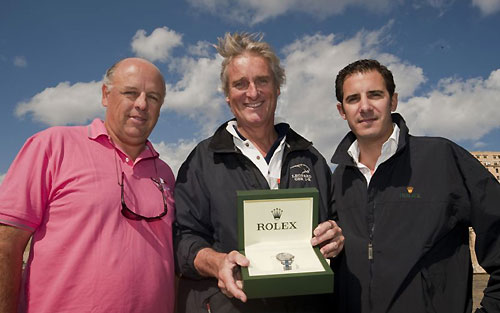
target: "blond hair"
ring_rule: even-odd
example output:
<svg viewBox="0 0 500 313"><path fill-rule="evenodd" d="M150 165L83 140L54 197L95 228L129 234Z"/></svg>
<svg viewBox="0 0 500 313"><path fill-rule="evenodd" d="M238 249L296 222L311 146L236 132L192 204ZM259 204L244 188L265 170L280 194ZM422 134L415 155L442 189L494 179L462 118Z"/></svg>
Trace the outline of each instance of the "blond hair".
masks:
<svg viewBox="0 0 500 313"><path fill-rule="evenodd" d="M222 88L227 97L229 90L227 72L227 67L234 58L247 52L256 54L266 59L273 74L274 83L280 88L285 82L285 71L280 65L280 60L268 43L262 41L263 35L258 33L251 34L249 33L226 33L224 37L218 37L218 45L214 45L218 52L223 58L222 66L220 76Z"/></svg>

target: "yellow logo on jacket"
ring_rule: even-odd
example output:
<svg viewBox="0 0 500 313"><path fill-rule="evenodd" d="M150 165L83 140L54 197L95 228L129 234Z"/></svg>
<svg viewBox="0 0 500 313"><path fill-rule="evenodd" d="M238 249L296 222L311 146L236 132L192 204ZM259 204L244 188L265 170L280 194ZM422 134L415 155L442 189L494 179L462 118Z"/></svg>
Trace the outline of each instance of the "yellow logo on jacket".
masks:
<svg viewBox="0 0 500 313"><path fill-rule="evenodd" d="M400 194L400 198L403 199L417 199L421 198L421 195L418 193L414 193L415 189L413 186L407 186L406 188L406 192L401 192Z"/></svg>

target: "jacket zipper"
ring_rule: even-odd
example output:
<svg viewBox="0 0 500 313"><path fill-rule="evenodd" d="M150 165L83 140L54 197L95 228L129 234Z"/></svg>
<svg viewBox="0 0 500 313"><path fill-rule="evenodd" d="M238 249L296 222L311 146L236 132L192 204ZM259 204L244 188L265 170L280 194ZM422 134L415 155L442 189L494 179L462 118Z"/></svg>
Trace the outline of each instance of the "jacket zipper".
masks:
<svg viewBox="0 0 500 313"><path fill-rule="evenodd" d="M373 242L373 238L375 226L375 222L374 220L376 204L374 200L373 205L369 213L370 215L371 213L371 225L369 225L369 236L368 249L369 271L369 303L370 311L374 310L373 309L372 293L373 275L374 255Z"/></svg>

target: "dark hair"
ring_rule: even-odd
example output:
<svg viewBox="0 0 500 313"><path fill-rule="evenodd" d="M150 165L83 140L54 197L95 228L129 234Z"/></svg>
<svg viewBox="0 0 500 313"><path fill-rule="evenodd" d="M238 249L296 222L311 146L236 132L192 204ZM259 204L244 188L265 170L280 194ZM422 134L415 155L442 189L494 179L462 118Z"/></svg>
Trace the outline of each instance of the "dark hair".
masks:
<svg viewBox="0 0 500 313"><path fill-rule="evenodd" d="M395 85L392 73L387 67L381 64L377 60L369 59L363 59L354 62L348 65L339 71L335 81L335 85L336 97L341 104L343 100L343 84L347 77L353 74L358 73L364 73L372 71L376 71L381 74L385 82L386 87L391 99L395 91Z"/></svg>

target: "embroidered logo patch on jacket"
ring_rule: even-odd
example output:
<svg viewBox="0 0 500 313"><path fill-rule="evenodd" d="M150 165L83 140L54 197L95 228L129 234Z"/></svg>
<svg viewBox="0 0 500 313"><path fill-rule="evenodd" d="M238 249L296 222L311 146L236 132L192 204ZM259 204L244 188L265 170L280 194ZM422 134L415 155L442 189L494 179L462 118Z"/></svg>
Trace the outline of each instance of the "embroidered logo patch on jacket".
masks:
<svg viewBox="0 0 500 313"><path fill-rule="evenodd" d="M415 193L415 188L412 186L407 186L404 191L400 193L400 198L403 199L417 199L421 198L421 194L416 192Z"/></svg>
<svg viewBox="0 0 500 313"><path fill-rule="evenodd" d="M310 167L305 164L302 163L291 166L290 169L291 177L295 182L299 181L303 181L310 182L312 178L312 176L310 173Z"/></svg>

